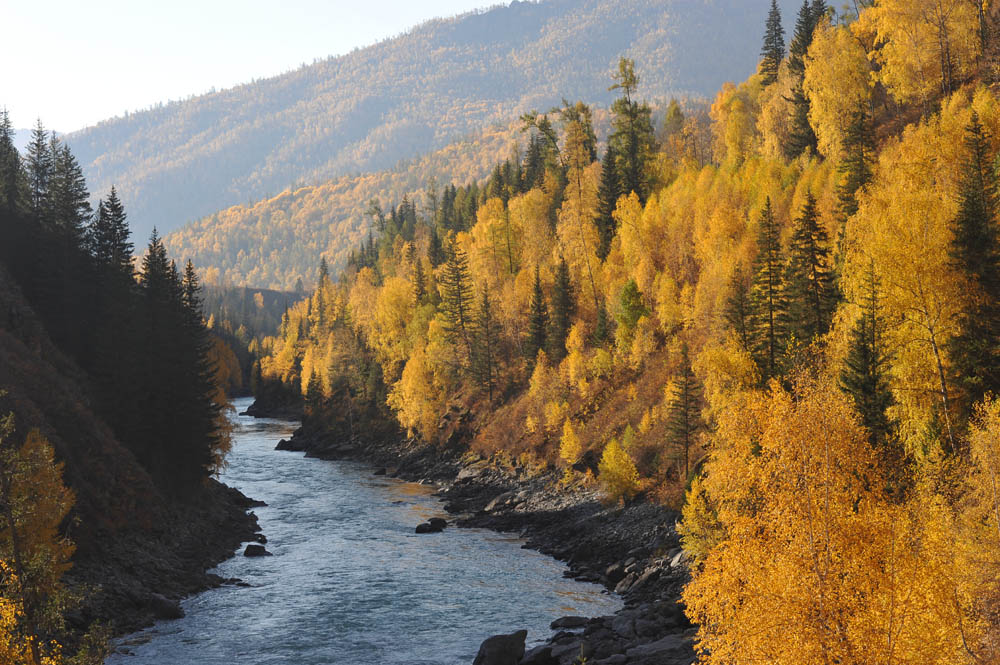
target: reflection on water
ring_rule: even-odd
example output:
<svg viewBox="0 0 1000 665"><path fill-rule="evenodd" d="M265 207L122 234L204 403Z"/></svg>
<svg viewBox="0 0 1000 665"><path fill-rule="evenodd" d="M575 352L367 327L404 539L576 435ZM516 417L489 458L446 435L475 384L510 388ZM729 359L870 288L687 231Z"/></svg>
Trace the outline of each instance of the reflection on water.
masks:
<svg viewBox="0 0 1000 665"><path fill-rule="evenodd" d="M186 618L159 624L119 643L124 651L109 658L108 665L231 665L239 662L266 665L376 665L381 664L446 665L471 663L481 641L489 635L526 628L531 642L549 636L548 623L565 614L597 615L615 612L620 602L597 587L563 579L563 565L534 552L520 549L520 540L486 531L448 528L440 534L416 535L413 526L434 516L445 516L430 487L374 476L364 464L307 459L300 453L273 451L277 439L291 435L292 424L235 415L237 430L224 481L269 504L256 510L273 556L262 558L233 557L214 571L224 577L238 577L253 585L249 588L225 587L185 600ZM240 412L249 405L243 400L235 405Z"/></svg>

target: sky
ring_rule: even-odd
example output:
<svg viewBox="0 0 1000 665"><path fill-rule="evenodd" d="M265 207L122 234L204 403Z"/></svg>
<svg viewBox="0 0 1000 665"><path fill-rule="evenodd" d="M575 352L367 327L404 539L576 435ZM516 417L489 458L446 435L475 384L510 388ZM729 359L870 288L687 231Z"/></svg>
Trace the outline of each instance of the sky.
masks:
<svg viewBox="0 0 1000 665"><path fill-rule="evenodd" d="M45 126L65 134L130 111L278 74L328 56L343 54L400 33L428 19L449 16L497 4L496 0L155 0L0 0L0 20L4 24L0 48L0 107L7 107L15 128L31 128L40 117Z"/></svg>

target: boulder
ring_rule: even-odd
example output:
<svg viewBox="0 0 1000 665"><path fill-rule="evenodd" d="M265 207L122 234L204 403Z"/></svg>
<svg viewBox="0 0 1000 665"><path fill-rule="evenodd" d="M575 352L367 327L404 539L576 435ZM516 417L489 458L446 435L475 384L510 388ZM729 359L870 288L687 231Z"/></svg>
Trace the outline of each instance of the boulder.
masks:
<svg viewBox="0 0 1000 665"><path fill-rule="evenodd" d="M249 557L256 557L271 556L271 554L263 545L257 544L248 544L245 549L244 556Z"/></svg>
<svg viewBox="0 0 1000 665"><path fill-rule="evenodd" d="M485 512L491 512L515 503L517 497L517 493L513 491L509 491L499 495L489 502L485 508Z"/></svg>
<svg viewBox="0 0 1000 665"><path fill-rule="evenodd" d="M692 639L684 634L673 634L656 641L640 645L627 650L626 655L630 664L647 665L686 665L694 661L695 655Z"/></svg>
<svg viewBox="0 0 1000 665"><path fill-rule="evenodd" d="M520 630L514 633L506 635L498 635L487 638L481 645L472 665L518 665L525 653L525 642L527 634L527 630Z"/></svg>
<svg viewBox="0 0 1000 665"><path fill-rule="evenodd" d="M528 651L521 660L519 665L558 665L559 660L552 657L552 645L540 645Z"/></svg>
<svg viewBox="0 0 1000 665"><path fill-rule="evenodd" d="M427 522L417 525L414 532L418 534L438 533L444 530L444 525L438 523Z"/></svg>
<svg viewBox="0 0 1000 665"><path fill-rule="evenodd" d="M384 467L380 467L373 472L373 475L378 476L385 476L387 473L387 469Z"/></svg>
<svg viewBox="0 0 1000 665"><path fill-rule="evenodd" d="M184 612L177 601L169 599L160 594L154 593L150 595L148 602L149 607L157 619L178 619L184 617Z"/></svg>
<svg viewBox="0 0 1000 665"><path fill-rule="evenodd" d="M588 618L580 616L564 616L554 621L550 624L550 628L554 630L559 629L572 629L584 627L589 622Z"/></svg>
<svg viewBox="0 0 1000 665"><path fill-rule="evenodd" d="M266 536L262 533L257 533L254 537L257 543L262 544L267 544L268 541Z"/></svg>
<svg viewBox="0 0 1000 665"><path fill-rule="evenodd" d="M429 520L428 519L428 523L434 528L442 530L447 527L447 521L443 518L436 517Z"/></svg>
<svg viewBox="0 0 1000 665"><path fill-rule="evenodd" d="M621 562L610 565L605 571L605 575L610 585L613 586L617 585L626 575L623 564Z"/></svg>

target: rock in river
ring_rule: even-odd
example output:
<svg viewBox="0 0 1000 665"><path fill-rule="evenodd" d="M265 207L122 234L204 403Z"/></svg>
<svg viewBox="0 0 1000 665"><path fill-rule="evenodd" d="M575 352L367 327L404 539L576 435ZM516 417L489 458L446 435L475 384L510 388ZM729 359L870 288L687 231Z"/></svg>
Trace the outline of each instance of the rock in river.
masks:
<svg viewBox="0 0 1000 665"><path fill-rule="evenodd" d="M527 630L521 630L508 635L498 635L487 638L481 645L473 665L518 665L525 652L525 642L527 634Z"/></svg>
<svg viewBox="0 0 1000 665"><path fill-rule="evenodd" d="M447 525L447 521L442 518L431 518L429 521L421 524L416 527L415 532L419 534L426 533L437 533L443 531Z"/></svg>
<svg viewBox="0 0 1000 665"><path fill-rule="evenodd" d="M249 557L271 556L271 554L263 545L257 544L248 544L245 549L244 556Z"/></svg>

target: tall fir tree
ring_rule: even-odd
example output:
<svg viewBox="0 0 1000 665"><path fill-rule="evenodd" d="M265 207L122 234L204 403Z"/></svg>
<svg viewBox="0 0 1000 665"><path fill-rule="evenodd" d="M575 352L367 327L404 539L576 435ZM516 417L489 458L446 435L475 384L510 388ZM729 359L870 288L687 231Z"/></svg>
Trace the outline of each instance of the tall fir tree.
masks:
<svg viewBox="0 0 1000 665"><path fill-rule="evenodd" d="M989 134L975 113L966 131L965 147L966 153L959 189L959 212L953 223L953 238L950 251L952 263L967 279L971 287L971 299L959 318L959 331L950 344L950 354L964 392L965 415L969 416L973 405L989 393L1000 394L1000 233L997 228L997 182Z"/></svg>
<svg viewBox="0 0 1000 665"><path fill-rule="evenodd" d="M886 324L881 303L881 286L873 263L867 272L864 284L864 300L860 304L861 314L851 331L848 350L839 378L840 388L851 397L862 424L868 430L870 443L877 447L886 445L891 439L892 426L887 410L895 403L888 380L890 358L885 337Z"/></svg>
<svg viewBox="0 0 1000 665"><path fill-rule="evenodd" d="M478 308L475 314L474 354L472 367L474 376L481 388L487 395L490 403L493 402L498 373L498 351L499 331L488 288L485 284L481 291Z"/></svg>
<svg viewBox="0 0 1000 665"><path fill-rule="evenodd" d="M729 284L729 292L723 312L723 317L727 326L735 335L742 348L749 350L751 345L752 307L742 266L737 265Z"/></svg>
<svg viewBox="0 0 1000 665"><path fill-rule="evenodd" d="M687 343L683 341L681 349L681 362L678 373L675 378L667 419L667 435L669 443L682 454L684 481L690 478L691 451L695 443L698 432L705 427L701 415L702 388L693 371Z"/></svg>
<svg viewBox="0 0 1000 665"><path fill-rule="evenodd" d="M771 202L769 197L760 216L757 243L757 255L754 266L754 274L750 294L752 312L751 341L751 352L760 371L762 382L766 384L769 379L782 376L787 339L786 323L787 319L787 307L784 284L784 262L778 225L774 217Z"/></svg>
<svg viewBox="0 0 1000 665"><path fill-rule="evenodd" d="M792 104L789 138L784 150L789 159L796 158L808 150L815 152L819 143L809 120L810 102L804 90L805 58L811 45L816 28L826 15L826 4L821 0L804 0L797 17L795 29L789 51L788 68L793 77L792 94L788 101Z"/></svg>
<svg viewBox="0 0 1000 665"><path fill-rule="evenodd" d="M28 185L28 196L29 212L34 223L39 226L44 226L51 209L50 198L50 187L53 169L53 162L50 135L39 119L32 131L31 138L27 148L25 161Z"/></svg>
<svg viewBox="0 0 1000 665"><path fill-rule="evenodd" d="M639 79L634 70L634 61L623 57L619 60L619 67L614 76L616 82L609 90L621 90L621 96L612 104L612 131L608 140L616 158L620 193L627 194L635 192L643 204L649 197L651 185L652 164L657 147L649 104L636 102L633 97L638 87Z"/></svg>
<svg viewBox="0 0 1000 665"><path fill-rule="evenodd" d="M533 364L540 350L544 350L546 347L549 324L548 308L542 286L539 267L537 265L535 269L533 289L531 299L529 303L529 329L527 349L528 355Z"/></svg>
<svg viewBox="0 0 1000 665"><path fill-rule="evenodd" d="M572 322L572 318L576 311L576 298L573 285L571 281L568 264L563 256L557 266L553 290L552 303L551 326L548 338L550 349L550 354L555 361L561 360L566 354L565 344Z"/></svg>
<svg viewBox="0 0 1000 665"><path fill-rule="evenodd" d="M844 222L858 211L857 193L870 182L873 176L876 149L874 132L867 110L862 106L853 112L842 142L843 156L837 168L839 177L837 188L838 211Z"/></svg>
<svg viewBox="0 0 1000 665"><path fill-rule="evenodd" d="M782 16L776 0L771 0L771 6L766 20L765 31L761 53L761 60L758 71L763 78L762 84L766 87L776 82L780 66L785 57L785 42L784 37L785 33L782 23Z"/></svg>
<svg viewBox="0 0 1000 665"><path fill-rule="evenodd" d="M613 215L616 208L618 199L621 195L616 164L616 158L613 147L609 145L605 152L601 165L601 179L598 192L598 202L595 223L598 233L598 241L597 256L603 261L608 255L616 230L616 225Z"/></svg>
<svg viewBox="0 0 1000 665"><path fill-rule="evenodd" d="M423 266L423 260L417 256L414 262L412 277L414 302L418 305L422 305L427 294L427 290L426 277Z"/></svg>
<svg viewBox="0 0 1000 665"><path fill-rule="evenodd" d="M829 257L828 235L820 222L815 198L809 193L799 215L794 222L788 253L788 262L785 275L785 286L787 302L787 332L797 343L807 344L828 331L837 299L836 285Z"/></svg>

